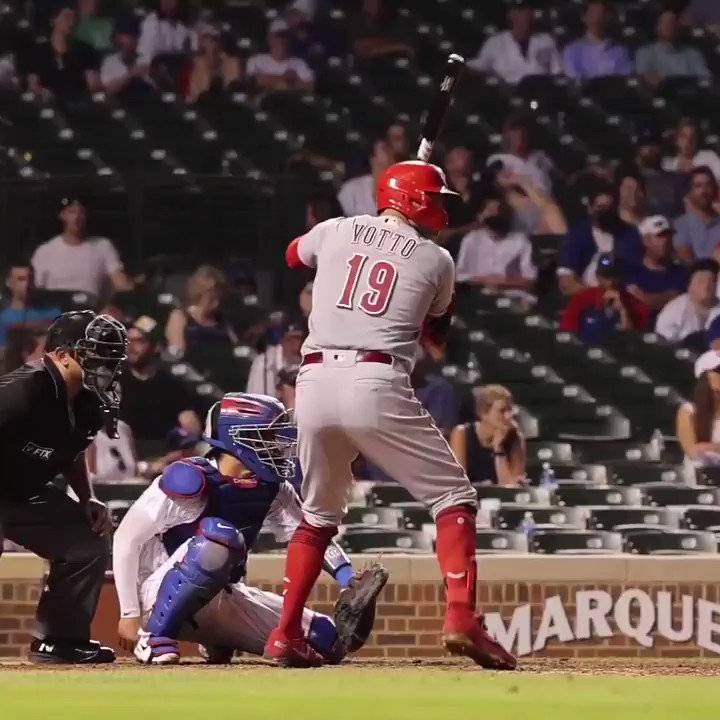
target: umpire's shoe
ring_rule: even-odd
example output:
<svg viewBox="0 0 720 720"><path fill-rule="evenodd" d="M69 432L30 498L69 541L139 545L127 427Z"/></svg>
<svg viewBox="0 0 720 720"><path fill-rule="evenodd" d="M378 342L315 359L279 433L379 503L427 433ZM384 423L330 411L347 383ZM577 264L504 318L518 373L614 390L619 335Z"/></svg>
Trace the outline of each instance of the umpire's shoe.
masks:
<svg viewBox="0 0 720 720"><path fill-rule="evenodd" d="M50 638L40 639L35 638L31 643L28 657L31 662L36 663L59 664L104 664L114 662L116 657L113 649L93 640L87 641L54 640Z"/></svg>

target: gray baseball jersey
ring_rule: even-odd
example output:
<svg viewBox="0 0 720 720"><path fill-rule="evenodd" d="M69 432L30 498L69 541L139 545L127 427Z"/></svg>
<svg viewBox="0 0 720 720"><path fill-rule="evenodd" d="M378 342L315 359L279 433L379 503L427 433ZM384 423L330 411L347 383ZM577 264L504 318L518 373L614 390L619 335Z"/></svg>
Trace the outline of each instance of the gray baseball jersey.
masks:
<svg viewBox="0 0 720 720"><path fill-rule="evenodd" d="M409 363L413 362L422 324L427 315L441 316L450 304L454 287L454 263L448 252L433 241L418 234L414 228L398 217L362 215L350 218L337 218L320 223L299 240L298 251L301 260L306 266L318 268L313 288L313 307L309 322L310 332L303 348L304 352L326 349L375 350L385 352Z"/></svg>

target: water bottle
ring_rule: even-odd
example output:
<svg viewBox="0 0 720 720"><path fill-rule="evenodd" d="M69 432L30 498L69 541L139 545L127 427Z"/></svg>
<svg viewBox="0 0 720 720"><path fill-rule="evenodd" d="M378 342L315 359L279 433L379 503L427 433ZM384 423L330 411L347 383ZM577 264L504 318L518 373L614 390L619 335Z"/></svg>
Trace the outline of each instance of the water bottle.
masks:
<svg viewBox="0 0 720 720"><path fill-rule="evenodd" d="M472 383L479 379L480 375L479 368L479 364L475 353L471 352L468 357L466 365L467 380Z"/></svg>
<svg viewBox="0 0 720 720"><path fill-rule="evenodd" d="M548 490L548 492L554 492L557 488L557 483L555 471L552 468L548 462L543 463L539 486Z"/></svg>
<svg viewBox="0 0 720 720"><path fill-rule="evenodd" d="M523 519L520 525L520 531L528 537L528 539L532 538L536 532L536 524L533 517L532 512L528 511L524 513Z"/></svg>
<svg viewBox="0 0 720 720"><path fill-rule="evenodd" d="M665 447L664 438L662 431L656 427L651 437L650 444L652 450L657 459L660 460L664 451Z"/></svg>

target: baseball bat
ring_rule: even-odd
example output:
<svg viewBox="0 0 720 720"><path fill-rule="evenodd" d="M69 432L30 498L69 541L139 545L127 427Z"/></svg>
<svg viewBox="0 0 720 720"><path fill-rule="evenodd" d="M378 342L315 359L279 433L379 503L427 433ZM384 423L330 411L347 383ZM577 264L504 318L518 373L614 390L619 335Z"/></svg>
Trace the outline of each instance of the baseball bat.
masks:
<svg viewBox="0 0 720 720"><path fill-rule="evenodd" d="M428 162L431 156L435 142L438 137L451 103L454 87L466 60L458 54L450 54L446 63L445 72L438 91L428 111L422 127L420 144L417 153L417 159Z"/></svg>

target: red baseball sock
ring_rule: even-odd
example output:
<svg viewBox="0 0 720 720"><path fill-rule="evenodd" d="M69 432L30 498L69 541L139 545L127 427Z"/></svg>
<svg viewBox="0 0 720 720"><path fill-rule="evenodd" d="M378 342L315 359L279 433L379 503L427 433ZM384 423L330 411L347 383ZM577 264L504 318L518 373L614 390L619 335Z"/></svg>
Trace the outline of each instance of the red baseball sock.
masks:
<svg viewBox="0 0 720 720"><path fill-rule="evenodd" d="M439 513L436 518L437 531L436 552L445 583L447 607L446 612L446 624L458 629L474 622L476 585L475 536L475 523L476 509L465 505L450 507Z"/></svg>
<svg viewBox="0 0 720 720"><path fill-rule="evenodd" d="M302 636L302 615L308 597L322 569L324 553L330 541L337 531L337 527L316 528L303 520L295 532L288 546L284 580L284 596L282 613L279 624L279 629L286 637L293 638Z"/></svg>

